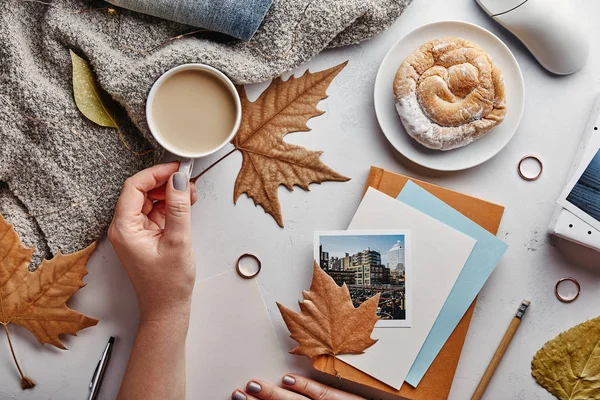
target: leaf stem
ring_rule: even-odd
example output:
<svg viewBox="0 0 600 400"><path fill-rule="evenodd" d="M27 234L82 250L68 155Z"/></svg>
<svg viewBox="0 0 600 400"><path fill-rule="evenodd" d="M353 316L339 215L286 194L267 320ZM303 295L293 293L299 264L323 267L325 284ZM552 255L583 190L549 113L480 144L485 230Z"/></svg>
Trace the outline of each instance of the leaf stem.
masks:
<svg viewBox="0 0 600 400"><path fill-rule="evenodd" d="M27 389L35 387L35 383L29 378L24 375L18 362L16 356L12 343L9 333L9 332L7 324L3 324L6 334L11 352L15 363L22 380L22 387L23 389Z"/></svg>
<svg viewBox="0 0 600 400"><path fill-rule="evenodd" d="M148 154L153 153L154 150L150 149L143 152L138 152L132 149L130 145L128 144L122 131L115 121L113 120L117 128L116 128L120 139L125 148L129 151L136 156L143 156Z"/></svg>
<svg viewBox="0 0 600 400"><path fill-rule="evenodd" d="M190 181L194 183L203 175L223 160L233 153L238 150L236 146L231 151L226 154L212 164L195 177L191 178Z"/></svg>

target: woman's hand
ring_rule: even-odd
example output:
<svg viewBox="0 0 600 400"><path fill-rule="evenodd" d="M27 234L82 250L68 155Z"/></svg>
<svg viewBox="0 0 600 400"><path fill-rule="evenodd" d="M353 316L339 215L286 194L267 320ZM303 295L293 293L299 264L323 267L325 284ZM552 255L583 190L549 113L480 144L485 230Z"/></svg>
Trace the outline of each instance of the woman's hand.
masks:
<svg viewBox="0 0 600 400"><path fill-rule="evenodd" d="M314 381L294 374L287 374L282 379L282 383L281 387L276 386L260 380L252 380L247 384L245 389L238 389L233 392L231 400L305 400L309 399L314 400L364 400L363 398L337 390Z"/></svg>
<svg viewBox="0 0 600 400"><path fill-rule="evenodd" d="M186 174L177 172L179 163L159 164L140 172L126 181L116 207L114 217L108 232L108 236L128 274L137 295L140 309L140 322L126 372L117 399L148 399L185 398L185 343L189 322L192 292L195 279L195 265L191 242L191 206L196 200L194 188L189 182Z"/></svg>
<svg viewBox="0 0 600 400"><path fill-rule="evenodd" d="M116 207L113 220L108 231L108 237L113 245L133 284L139 303L141 321L158 321L181 317L189 317L192 291L195 279L195 261L191 243L191 206L197 198L193 184L189 183L187 174L178 172L178 162L160 164L140 172L126 181Z"/></svg>

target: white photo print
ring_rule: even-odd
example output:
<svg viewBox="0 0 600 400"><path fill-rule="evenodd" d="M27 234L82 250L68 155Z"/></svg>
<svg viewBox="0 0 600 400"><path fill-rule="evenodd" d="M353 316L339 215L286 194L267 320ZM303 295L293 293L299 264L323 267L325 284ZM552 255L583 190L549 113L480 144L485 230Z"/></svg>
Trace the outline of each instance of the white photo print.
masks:
<svg viewBox="0 0 600 400"><path fill-rule="evenodd" d="M411 291L410 232L403 230L381 230L377 231L315 231L314 257L319 266L340 286L345 284L348 288L355 307L379 293L380 295L377 313L381 320L377 322L376 327L410 327L412 319L411 310Z"/></svg>

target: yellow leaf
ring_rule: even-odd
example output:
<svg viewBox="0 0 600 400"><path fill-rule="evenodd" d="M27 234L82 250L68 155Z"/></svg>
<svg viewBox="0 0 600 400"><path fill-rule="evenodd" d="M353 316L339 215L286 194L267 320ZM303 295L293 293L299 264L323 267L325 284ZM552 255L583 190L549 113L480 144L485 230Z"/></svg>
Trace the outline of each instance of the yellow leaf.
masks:
<svg viewBox="0 0 600 400"><path fill-rule="evenodd" d="M110 102L109 97L100 87L97 83L93 72L88 62L80 57L70 50L73 72L73 86L75 101L78 108L84 116L97 124L105 127L118 128L116 121L110 111Z"/></svg>
<svg viewBox="0 0 600 400"><path fill-rule="evenodd" d="M59 339L59 335L64 334L76 335L79 330L96 325L98 320L86 316L69 308L66 303L77 290L86 285L81 280L87 273L85 266L96 246L95 242L84 250L68 255L58 254L51 260L44 260L36 272L29 272L28 267L34 250L24 247L18 235L0 214L0 324L4 326L14 359L22 379L23 388L33 387L33 384L22 372L16 359L8 331L8 325L12 323L28 329L42 345L48 343L62 349L66 349Z"/></svg>
<svg viewBox="0 0 600 400"><path fill-rule="evenodd" d="M346 285L339 287L332 278L319 267L315 261L312 284L309 291L303 291L303 301L298 303L302 312L298 313L278 303L278 307L292 337L299 345L289 353L307 356L311 358L323 354L333 355L350 354L360 354L377 342L370 337L378 318L377 311L379 300L379 294L368 299L357 308L353 305L349 291Z"/></svg>
<svg viewBox="0 0 600 400"><path fill-rule="evenodd" d="M560 334L555 338L547 342L535 355L531 364L532 374L539 384L559 399L564 400L579 400L600 399L600 316L580 324Z"/></svg>

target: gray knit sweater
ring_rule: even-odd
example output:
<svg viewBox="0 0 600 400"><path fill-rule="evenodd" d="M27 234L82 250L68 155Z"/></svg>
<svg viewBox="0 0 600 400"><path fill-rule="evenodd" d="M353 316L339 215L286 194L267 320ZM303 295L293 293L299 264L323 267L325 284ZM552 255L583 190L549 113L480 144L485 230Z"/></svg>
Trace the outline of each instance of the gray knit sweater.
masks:
<svg viewBox="0 0 600 400"><path fill-rule="evenodd" d="M191 62L207 63L223 71L238 84L264 81L292 69L328 47L357 43L380 33L396 19L411 0L274 0L260 28L248 43L221 34L204 32L164 43L167 39L197 29L118 8L116 14L107 12L108 4L98 0L51 0L49 5L23 0L4 0L0 12L0 213L13 224L25 243L37 247L32 269L45 257L50 257L59 251L72 252L87 246L101 235L109 224L123 181L134 173L159 161L163 152L150 137L145 121L144 104L151 85L164 71L179 64ZM112 129L99 127L81 115L74 104L69 49L87 58L97 74L99 83L120 105L118 120L123 132L122 138ZM141 156L134 153L153 149L152 154Z"/></svg>

